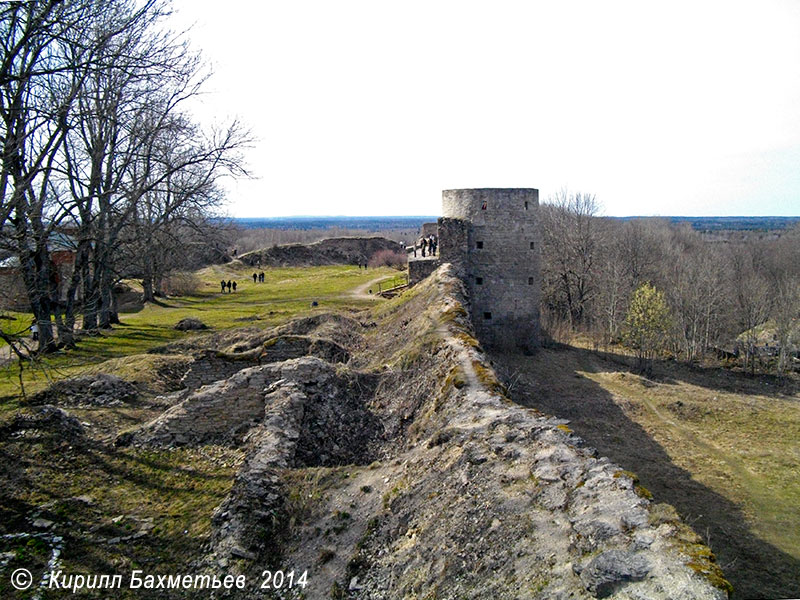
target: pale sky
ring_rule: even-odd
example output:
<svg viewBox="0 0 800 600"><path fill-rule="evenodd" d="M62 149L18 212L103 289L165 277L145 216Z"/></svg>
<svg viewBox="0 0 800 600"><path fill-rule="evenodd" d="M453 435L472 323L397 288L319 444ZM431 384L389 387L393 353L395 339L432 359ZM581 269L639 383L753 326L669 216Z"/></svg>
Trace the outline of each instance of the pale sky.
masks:
<svg viewBox="0 0 800 600"><path fill-rule="evenodd" d="M240 118L258 139L246 157L256 179L230 183L228 213L239 218L299 215L440 215L442 189L477 187L536 187L542 201L562 187L597 194L606 215L800 215L800 2L795 0L628 2L513 1L251 0L175 0L175 28L195 24L187 36L214 69L201 104L193 109L202 121Z"/></svg>

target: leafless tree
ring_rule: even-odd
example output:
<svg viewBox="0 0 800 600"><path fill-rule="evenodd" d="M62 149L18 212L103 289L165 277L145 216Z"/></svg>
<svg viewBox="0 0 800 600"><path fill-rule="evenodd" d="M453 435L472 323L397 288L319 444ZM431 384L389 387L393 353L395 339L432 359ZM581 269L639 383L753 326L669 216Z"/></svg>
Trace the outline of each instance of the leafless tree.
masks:
<svg viewBox="0 0 800 600"><path fill-rule="evenodd" d="M593 194L571 193L564 188L540 208L543 245L543 277L545 288L543 295L550 308L567 319L572 327L583 325L588 317L588 306L597 291L595 285L600 237L596 218L601 206Z"/></svg>
<svg viewBox="0 0 800 600"><path fill-rule="evenodd" d="M90 0L6 3L0 13L0 33L5 52L0 72L0 117L2 124L3 169L0 184L0 239L7 250L18 256L32 309L39 324L41 352L56 347L50 317L55 316L60 342L71 346L79 290L83 292L83 328L108 327L116 320L113 286L128 266L120 264L125 235L146 214L149 229L168 228L220 200L216 182L224 174L242 174L239 150L248 138L238 123L208 133L189 121L180 109L186 99L196 95L204 80L198 55L189 51L184 39L161 26L169 7L161 0L112 0L103 3ZM54 232L67 232L76 242L76 264L64 298L60 298L48 247Z"/></svg>
<svg viewBox="0 0 800 600"><path fill-rule="evenodd" d="M745 369L750 369L751 373L755 372L757 355L758 327L766 322L770 314L772 299L769 283L764 274L765 270L763 247L754 243L735 247L730 255L731 282L736 314L744 345Z"/></svg>

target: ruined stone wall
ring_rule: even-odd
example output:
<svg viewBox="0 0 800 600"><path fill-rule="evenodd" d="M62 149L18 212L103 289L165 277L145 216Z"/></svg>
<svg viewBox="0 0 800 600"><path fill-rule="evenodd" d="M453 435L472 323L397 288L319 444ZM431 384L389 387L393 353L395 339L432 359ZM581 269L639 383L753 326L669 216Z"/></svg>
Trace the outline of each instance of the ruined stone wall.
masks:
<svg viewBox="0 0 800 600"><path fill-rule="evenodd" d="M457 273L465 276L468 271L468 235L469 223L463 219L442 217L438 222L438 227L440 235L439 246L439 255L441 263L451 263Z"/></svg>
<svg viewBox="0 0 800 600"><path fill-rule="evenodd" d="M196 355L194 360L186 374L182 377L181 382L186 388L193 390L220 380L227 379L242 369L259 364L257 360L231 360L220 357L216 350L209 350Z"/></svg>
<svg viewBox="0 0 800 600"><path fill-rule="evenodd" d="M212 349L196 353L194 361L180 382L187 388L193 390L220 380L228 378L242 369L261 364L280 362L308 355L316 356L333 363L347 362L350 357L349 351L337 343L327 339L296 335L282 335L268 339L259 346L243 352L221 352Z"/></svg>
<svg viewBox="0 0 800 600"><path fill-rule="evenodd" d="M432 223L425 223L421 226L420 233L421 236L426 238L431 235L438 236L438 224L434 222Z"/></svg>
<svg viewBox="0 0 800 600"><path fill-rule="evenodd" d="M439 220L442 262L452 262L463 273L470 295L474 327L481 341L490 346L526 349L537 345L539 337L540 255L537 215L538 211L538 189L514 189L486 188L486 189L443 190L443 218ZM456 225L453 220L460 220L463 225Z"/></svg>
<svg viewBox="0 0 800 600"><path fill-rule="evenodd" d="M440 264L440 260L433 258L435 259L413 259L408 261L409 275L409 279L410 285L415 285L430 275Z"/></svg>

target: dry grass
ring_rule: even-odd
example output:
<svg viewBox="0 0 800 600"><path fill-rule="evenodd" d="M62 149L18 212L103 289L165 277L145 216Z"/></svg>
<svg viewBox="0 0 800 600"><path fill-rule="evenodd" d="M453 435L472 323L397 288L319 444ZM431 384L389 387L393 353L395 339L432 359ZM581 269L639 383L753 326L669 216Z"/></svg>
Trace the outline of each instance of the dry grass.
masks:
<svg viewBox="0 0 800 600"><path fill-rule="evenodd" d="M694 369L672 362L657 363L652 378L645 378L631 369L629 357L603 354L573 347L555 350L543 349L535 357L493 356L508 378L519 377L511 395L519 402L571 420L570 427L592 446L641 478L640 495L676 505L683 519L708 541L740 597L795 597L800 589L800 455L800 387L793 381L780 381L770 377L753 378L720 369Z"/></svg>

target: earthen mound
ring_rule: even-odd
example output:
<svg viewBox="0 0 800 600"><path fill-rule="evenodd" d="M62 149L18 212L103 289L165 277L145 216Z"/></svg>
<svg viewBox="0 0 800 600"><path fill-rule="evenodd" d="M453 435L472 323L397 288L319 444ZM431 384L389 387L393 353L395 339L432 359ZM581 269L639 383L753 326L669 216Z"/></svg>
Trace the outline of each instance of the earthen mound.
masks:
<svg viewBox="0 0 800 600"><path fill-rule="evenodd" d="M69 440L80 438L85 435L84 429L79 420L60 408L51 405L35 406L24 412L17 413L10 423L0 427L0 439L5 439L9 437L39 437L43 435L52 435Z"/></svg>
<svg viewBox="0 0 800 600"><path fill-rule="evenodd" d="M240 262L250 266L315 266L337 264L355 265L368 263L370 258L378 252L386 250L397 252L405 252L404 248L398 243L382 237L368 237L362 238L342 237L322 240L311 244L297 244L279 245L247 253L239 257Z"/></svg>

